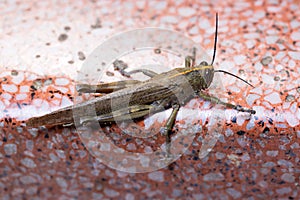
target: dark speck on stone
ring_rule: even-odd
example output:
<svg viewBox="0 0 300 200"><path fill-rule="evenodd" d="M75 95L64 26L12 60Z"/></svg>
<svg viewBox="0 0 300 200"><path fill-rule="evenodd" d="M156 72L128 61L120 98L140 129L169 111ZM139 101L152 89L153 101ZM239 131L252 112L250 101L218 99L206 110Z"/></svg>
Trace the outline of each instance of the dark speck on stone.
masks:
<svg viewBox="0 0 300 200"><path fill-rule="evenodd" d="M293 95L287 95L285 99L286 102L291 102L295 100L295 96Z"/></svg>
<svg viewBox="0 0 300 200"><path fill-rule="evenodd" d="M68 35L66 34L60 34L58 38L59 41L61 42L65 41L68 37Z"/></svg>
<svg viewBox="0 0 300 200"><path fill-rule="evenodd" d="M102 27L101 22L99 18L98 19L97 17L96 22L93 26L92 24L91 27L93 29L101 28Z"/></svg>
<svg viewBox="0 0 300 200"><path fill-rule="evenodd" d="M267 127L265 127L263 131L263 133L269 133L270 129Z"/></svg>
<svg viewBox="0 0 300 200"><path fill-rule="evenodd" d="M12 70L11 73L12 76L17 76L18 75L18 71L14 70Z"/></svg>
<svg viewBox="0 0 300 200"><path fill-rule="evenodd" d="M110 76L114 76L114 73L109 71L108 72L107 70L106 75L112 77Z"/></svg>
<svg viewBox="0 0 300 200"><path fill-rule="evenodd" d="M272 62L272 57L268 56L266 57L265 57L261 60L261 64L264 66L266 66Z"/></svg>
<svg viewBox="0 0 300 200"><path fill-rule="evenodd" d="M271 118L269 118L268 121L272 126L273 124L273 119Z"/></svg>
<svg viewBox="0 0 300 200"><path fill-rule="evenodd" d="M161 53L161 49L157 48L158 49L154 49L154 53L156 54L160 54Z"/></svg>
<svg viewBox="0 0 300 200"><path fill-rule="evenodd" d="M79 61L80 60L85 60L86 57L85 56L83 52L79 51L78 54Z"/></svg>
<svg viewBox="0 0 300 200"><path fill-rule="evenodd" d="M243 135L247 132L241 130L236 133L239 135Z"/></svg>
<svg viewBox="0 0 300 200"><path fill-rule="evenodd" d="M234 123L236 123L237 119L237 117L235 116L230 120Z"/></svg>
<svg viewBox="0 0 300 200"><path fill-rule="evenodd" d="M263 122L262 120L257 123L263 127L264 127L264 120Z"/></svg>
<svg viewBox="0 0 300 200"><path fill-rule="evenodd" d="M33 91L31 94L31 100L33 100L35 95L35 93Z"/></svg>
<svg viewBox="0 0 300 200"><path fill-rule="evenodd" d="M66 27L65 25L64 30L67 31L71 30L71 27L67 26Z"/></svg>

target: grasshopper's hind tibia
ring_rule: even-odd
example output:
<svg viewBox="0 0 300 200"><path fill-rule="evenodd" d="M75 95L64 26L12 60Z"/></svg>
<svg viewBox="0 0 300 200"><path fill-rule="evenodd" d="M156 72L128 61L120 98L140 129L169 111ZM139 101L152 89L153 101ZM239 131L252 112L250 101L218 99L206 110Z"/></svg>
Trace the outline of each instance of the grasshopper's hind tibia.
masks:
<svg viewBox="0 0 300 200"><path fill-rule="evenodd" d="M251 109L245 108L243 108L243 107L239 105L235 105L228 103L224 102L216 97L211 96L200 91L199 93L198 91L198 96L205 100L212 102L212 103L224 105L225 107L229 108L242 112L246 112L251 114L255 114L256 112L256 111Z"/></svg>
<svg viewBox="0 0 300 200"><path fill-rule="evenodd" d="M171 141L171 135L173 126L174 126L177 115L180 108L180 106L176 104L176 105L173 106L173 108L172 112L167 121L165 125L162 130L162 135L165 135L166 137L166 148L167 156L170 157L171 153L170 149Z"/></svg>

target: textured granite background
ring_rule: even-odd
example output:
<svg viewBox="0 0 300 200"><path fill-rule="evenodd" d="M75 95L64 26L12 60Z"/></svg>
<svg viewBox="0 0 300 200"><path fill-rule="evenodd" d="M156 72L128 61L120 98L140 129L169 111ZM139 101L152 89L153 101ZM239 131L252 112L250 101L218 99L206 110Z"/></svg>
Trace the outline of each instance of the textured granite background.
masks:
<svg viewBox="0 0 300 200"><path fill-rule="evenodd" d="M299 199L300 153L300 103L299 99L300 91L300 24L299 3L295 1L211 1L204 2L182 1L113 1L81 1L1 1L0 6L0 134L0 199L167 199ZM199 153L204 138L209 132L205 124L211 118L194 119L199 130L192 144L182 157L168 167L153 172L136 174L123 172L112 169L99 161L87 151L75 128L60 127L29 129L25 126L26 119L73 103L75 78L84 61L95 48L114 34L135 28L158 27L175 30L191 38L206 49L209 56L212 52L215 17L215 12L219 12L219 40L215 68L229 71L240 76L253 84L254 89L229 76L220 76L226 91L222 93L226 101L233 102L256 109L257 113L249 119L236 112L226 111L226 121L222 126L224 131L218 136L216 145L205 158L199 159ZM116 138L116 144L125 149L139 151L142 145L148 145L151 141L137 141L126 135ZM206 103L200 100L193 100L186 108L201 109L204 113L209 111ZM179 118L175 127L180 130L188 122L183 118ZM114 133L121 134L117 126L106 127L107 134ZM162 141L159 137L151 147L159 148ZM154 122L159 129L162 123Z"/></svg>

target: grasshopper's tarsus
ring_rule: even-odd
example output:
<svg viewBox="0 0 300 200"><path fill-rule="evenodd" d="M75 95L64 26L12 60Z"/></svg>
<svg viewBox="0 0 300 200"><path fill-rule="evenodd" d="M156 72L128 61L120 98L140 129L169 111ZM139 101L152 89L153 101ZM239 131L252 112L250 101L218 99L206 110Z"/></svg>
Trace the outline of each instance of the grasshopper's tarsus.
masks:
<svg viewBox="0 0 300 200"><path fill-rule="evenodd" d="M239 105L237 105L232 109L234 109L241 112L247 112L251 114L256 114L256 111L254 110L245 108Z"/></svg>

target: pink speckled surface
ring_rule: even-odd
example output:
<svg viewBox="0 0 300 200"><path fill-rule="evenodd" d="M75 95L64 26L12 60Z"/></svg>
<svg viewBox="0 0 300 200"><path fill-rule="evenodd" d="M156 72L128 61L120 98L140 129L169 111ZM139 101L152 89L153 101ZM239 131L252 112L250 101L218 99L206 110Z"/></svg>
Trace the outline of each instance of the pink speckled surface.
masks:
<svg viewBox="0 0 300 200"><path fill-rule="evenodd" d="M0 119L0 195L2 199L75 199L79 197L86 199L163 199L167 198L206 199L299 199L300 153L300 104L299 100L300 90L300 22L299 5L297 1L277 1L217 1L213 3L179 2L132 1L118 2L66 1L62 3L54 2L0 2L1 23L0 36ZM225 100L254 108L258 113L250 119L246 120L228 110L227 121L222 125L225 131L219 136L216 145L205 158L199 159L199 152L207 127L203 126L197 134L193 143L181 158L166 168L148 173L132 174L111 169L96 159L86 150L75 129L58 127L33 129L27 129L23 120L31 116L52 111L64 105L72 104L76 75L85 59L95 48L113 34L128 30L150 26L167 28L181 32L203 46L211 55L214 29L215 12L219 12L219 41L215 68L229 71L242 77L254 85L254 90L229 76L221 76L226 90ZM138 145L128 135L120 139L129 143L119 145L125 148L130 144ZM118 131L117 127L112 126L110 130Z"/></svg>

